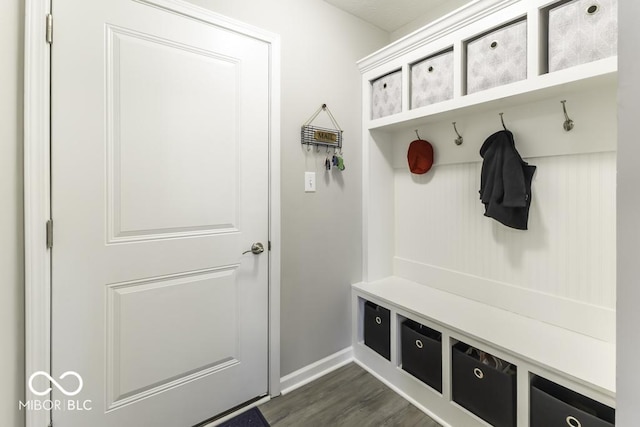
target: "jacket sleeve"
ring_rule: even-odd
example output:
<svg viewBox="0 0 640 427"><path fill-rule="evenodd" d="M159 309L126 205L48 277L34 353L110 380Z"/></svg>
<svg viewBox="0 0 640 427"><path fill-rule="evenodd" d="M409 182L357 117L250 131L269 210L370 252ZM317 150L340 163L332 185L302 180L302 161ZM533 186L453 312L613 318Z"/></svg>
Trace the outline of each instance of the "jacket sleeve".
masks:
<svg viewBox="0 0 640 427"><path fill-rule="evenodd" d="M481 170L481 179L480 198L483 203L489 203L494 183L495 165L490 159L484 159Z"/></svg>
<svg viewBox="0 0 640 427"><path fill-rule="evenodd" d="M502 177L504 189L503 207L526 207L528 195L527 193L523 168L522 160L515 149L507 151L503 159Z"/></svg>

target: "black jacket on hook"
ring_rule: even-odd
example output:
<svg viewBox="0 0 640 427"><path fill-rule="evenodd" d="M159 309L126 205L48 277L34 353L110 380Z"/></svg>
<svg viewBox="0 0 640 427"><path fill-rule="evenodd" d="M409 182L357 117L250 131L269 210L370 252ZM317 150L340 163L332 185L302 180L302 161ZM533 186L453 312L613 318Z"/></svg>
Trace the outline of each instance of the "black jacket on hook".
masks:
<svg viewBox="0 0 640 427"><path fill-rule="evenodd" d="M480 154L483 158L481 177L480 199L485 206L485 216L490 217L509 227L523 230L527 229L528 216L531 199L531 183L536 167L523 161L516 149L512 132L506 130L501 130L488 137L481 147Z"/></svg>

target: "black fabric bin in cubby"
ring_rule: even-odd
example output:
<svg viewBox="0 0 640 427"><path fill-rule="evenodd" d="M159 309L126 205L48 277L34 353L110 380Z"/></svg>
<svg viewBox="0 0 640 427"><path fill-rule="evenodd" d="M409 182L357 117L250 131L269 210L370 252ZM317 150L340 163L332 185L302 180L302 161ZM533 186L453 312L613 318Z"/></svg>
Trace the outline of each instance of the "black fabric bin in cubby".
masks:
<svg viewBox="0 0 640 427"><path fill-rule="evenodd" d="M615 423L615 410L603 404L541 377L533 377L531 382L530 395L530 427L568 426L573 427L612 427Z"/></svg>
<svg viewBox="0 0 640 427"><path fill-rule="evenodd" d="M490 361L497 360L502 363L502 367L496 367L480 362L477 351L464 343L459 342L452 349L452 395L455 402L489 423L495 427L515 427L516 423L516 366L487 354Z"/></svg>
<svg viewBox="0 0 640 427"><path fill-rule="evenodd" d="M364 343L385 358L390 361L390 311L369 301L365 302L364 331Z"/></svg>
<svg viewBox="0 0 640 427"><path fill-rule="evenodd" d="M402 323L401 339L402 361L402 369L411 374L440 393L442 390L442 362L441 333L427 327L417 322L409 319Z"/></svg>

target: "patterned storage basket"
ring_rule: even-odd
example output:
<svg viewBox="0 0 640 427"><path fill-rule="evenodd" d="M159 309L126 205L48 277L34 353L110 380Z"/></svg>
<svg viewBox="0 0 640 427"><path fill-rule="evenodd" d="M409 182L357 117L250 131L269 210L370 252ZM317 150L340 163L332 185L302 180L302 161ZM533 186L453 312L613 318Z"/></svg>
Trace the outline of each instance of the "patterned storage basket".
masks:
<svg viewBox="0 0 640 427"><path fill-rule="evenodd" d="M453 52L452 50L432 56L415 64L411 68L411 108L416 108L451 99L453 98Z"/></svg>
<svg viewBox="0 0 640 427"><path fill-rule="evenodd" d="M371 118L375 119L401 112L402 106L402 73L400 69L398 71L391 73L377 79L372 82L372 111Z"/></svg>
<svg viewBox="0 0 640 427"><path fill-rule="evenodd" d="M467 43L467 93L472 93L491 88L526 79L527 75L527 23L524 19L489 33Z"/></svg>
<svg viewBox="0 0 640 427"><path fill-rule="evenodd" d="M575 0L560 5L549 10L549 44L548 48L549 60L549 71L551 72L616 55L617 51L618 26L617 21L617 0Z"/></svg>

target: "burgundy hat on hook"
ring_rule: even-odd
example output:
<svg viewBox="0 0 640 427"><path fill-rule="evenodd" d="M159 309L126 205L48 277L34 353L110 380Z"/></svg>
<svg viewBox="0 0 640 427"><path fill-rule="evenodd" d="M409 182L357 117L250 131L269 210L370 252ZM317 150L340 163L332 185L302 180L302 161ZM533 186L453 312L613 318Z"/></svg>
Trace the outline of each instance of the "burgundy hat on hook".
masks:
<svg viewBox="0 0 640 427"><path fill-rule="evenodd" d="M418 134L418 139L411 142L407 154L407 158L410 171L415 174L423 174L429 171L433 164L434 154L432 145L427 141L421 139Z"/></svg>

